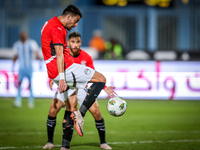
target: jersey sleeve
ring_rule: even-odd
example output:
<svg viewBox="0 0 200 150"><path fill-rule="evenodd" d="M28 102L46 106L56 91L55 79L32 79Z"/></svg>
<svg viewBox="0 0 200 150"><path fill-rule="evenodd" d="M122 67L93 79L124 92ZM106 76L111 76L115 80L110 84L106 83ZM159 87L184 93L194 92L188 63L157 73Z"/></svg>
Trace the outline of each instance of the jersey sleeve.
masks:
<svg viewBox="0 0 200 150"><path fill-rule="evenodd" d="M32 49L34 52L39 51L39 47L36 41L35 40L31 40L31 45Z"/></svg>
<svg viewBox="0 0 200 150"><path fill-rule="evenodd" d="M89 68L95 69L94 66L92 57L88 54L87 58L87 62L86 66L91 67Z"/></svg>
<svg viewBox="0 0 200 150"><path fill-rule="evenodd" d="M64 39L64 32L62 28L58 26L56 26L50 29L50 33L52 38L52 44L55 45L64 45L65 42L64 41L65 37Z"/></svg>

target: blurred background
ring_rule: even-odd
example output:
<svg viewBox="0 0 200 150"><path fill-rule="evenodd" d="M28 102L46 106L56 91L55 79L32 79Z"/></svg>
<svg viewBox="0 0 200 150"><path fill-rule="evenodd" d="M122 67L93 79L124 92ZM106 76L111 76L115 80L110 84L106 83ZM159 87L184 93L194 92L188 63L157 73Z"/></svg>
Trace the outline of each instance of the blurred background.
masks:
<svg viewBox="0 0 200 150"><path fill-rule="evenodd" d="M200 0L83 0L0 0L0 72L1 70L0 78L1 82L0 87L0 96L16 96L16 90L12 82L14 80L10 73L11 69L13 54L12 49L14 42L18 40L20 31L24 30L28 32L29 37L35 40L41 48L40 34L42 26L46 21L55 16L59 16L67 5L72 4L76 5L81 10L83 17L78 24L78 26L71 31L78 31L82 36L82 49L86 51L93 57L96 70L102 72L107 78L107 84L115 86L118 94L126 98L161 99L191 99L200 100L200 5ZM34 67L35 74L33 79L35 84L34 93L37 97L50 97L54 94L48 88L46 81L46 71L45 64L39 69L37 65L37 60L35 60ZM102 38L104 47L100 49L94 42L92 45L92 40L96 35ZM39 79L46 86L41 90L37 87L36 83ZM26 83L25 81L23 95L27 97L26 88ZM106 98L105 93L101 93L101 98ZM47 92L43 92L45 88ZM7 70L7 75L4 74Z"/></svg>

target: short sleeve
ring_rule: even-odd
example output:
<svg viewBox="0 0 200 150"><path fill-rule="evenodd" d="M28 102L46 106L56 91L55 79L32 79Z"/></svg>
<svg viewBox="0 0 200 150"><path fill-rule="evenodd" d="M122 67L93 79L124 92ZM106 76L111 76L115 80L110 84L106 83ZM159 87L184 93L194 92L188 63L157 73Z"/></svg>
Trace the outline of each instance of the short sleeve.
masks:
<svg viewBox="0 0 200 150"><path fill-rule="evenodd" d="M95 69L94 66L92 57L88 54L87 61L87 65L85 66L91 67L89 68Z"/></svg>
<svg viewBox="0 0 200 150"><path fill-rule="evenodd" d="M39 47L36 41L35 40L31 40L31 43L32 49L34 52L39 51Z"/></svg>
<svg viewBox="0 0 200 150"><path fill-rule="evenodd" d="M64 45L65 42L64 41L65 37L64 39L64 30L63 32L64 29L58 26L53 27L50 31L51 37L52 37L52 41L53 45Z"/></svg>

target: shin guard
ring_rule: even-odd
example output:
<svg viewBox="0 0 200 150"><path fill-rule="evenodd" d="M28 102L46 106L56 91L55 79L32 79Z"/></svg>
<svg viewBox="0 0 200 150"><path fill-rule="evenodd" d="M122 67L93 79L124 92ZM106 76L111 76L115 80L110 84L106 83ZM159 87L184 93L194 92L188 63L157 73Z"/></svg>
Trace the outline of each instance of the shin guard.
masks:
<svg viewBox="0 0 200 150"><path fill-rule="evenodd" d="M69 111L65 111L65 115L63 121L63 134L62 147L64 147L68 149L70 148L70 142L72 138L73 132L73 127L74 123L70 116L71 114L71 112Z"/></svg>
<svg viewBox="0 0 200 150"><path fill-rule="evenodd" d="M98 96L103 88L104 88L105 84L104 82L95 82L97 83L93 83L89 89L87 93L87 95L84 101L79 110L80 110L81 113L83 117L84 117L87 111L92 105L95 101Z"/></svg>

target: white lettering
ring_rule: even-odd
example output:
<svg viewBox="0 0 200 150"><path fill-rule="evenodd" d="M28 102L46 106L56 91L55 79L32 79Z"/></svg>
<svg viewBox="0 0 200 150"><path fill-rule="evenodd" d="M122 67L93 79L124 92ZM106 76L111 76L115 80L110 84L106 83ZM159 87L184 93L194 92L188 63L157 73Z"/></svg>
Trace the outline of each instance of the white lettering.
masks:
<svg viewBox="0 0 200 150"><path fill-rule="evenodd" d="M48 21L46 21L41 30L41 35L45 27L48 23Z"/></svg>

